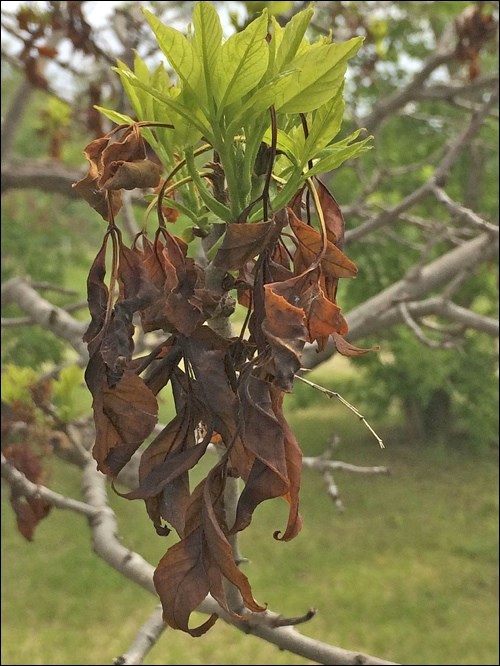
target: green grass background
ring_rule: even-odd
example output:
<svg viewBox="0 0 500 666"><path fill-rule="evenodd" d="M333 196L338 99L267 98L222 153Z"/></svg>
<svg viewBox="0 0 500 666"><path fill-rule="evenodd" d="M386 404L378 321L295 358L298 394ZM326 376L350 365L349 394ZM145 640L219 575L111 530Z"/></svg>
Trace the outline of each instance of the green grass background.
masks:
<svg viewBox="0 0 500 666"><path fill-rule="evenodd" d="M384 437L387 449L380 451L374 438L346 408L303 385L287 404L290 421L307 456L321 453L334 432L342 438L334 457L353 463L390 466L391 476L356 475L338 471L335 475L346 510L340 514L327 495L321 474L305 469L300 502L305 525L297 538L288 544L275 541L271 534L286 525L286 504L278 499L260 505L249 528L242 534L242 551L251 561L243 566L257 599L284 615L297 616L316 606L317 616L299 629L307 635L351 650L358 650L405 664L498 664L498 467L495 453L465 450L458 441L440 445L404 442L397 413L387 415L383 423L372 423ZM156 603L155 598L118 574L92 553L86 520L69 512L55 510L39 526L33 543L26 543L16 531L5 487L2 492L2 664L107 664L124 652ZM309 662L218 622L206 636L196 639L168 629L146 659L145 664L302 664ZM112 503L117 513L122 541L156 565L170 541L156 536L145 514L142 502L128 502L110 493ZM53 460L51 488L77 498L80 494L78 470ZM317 371L313 378L331 386L331 363Z"/></svg>

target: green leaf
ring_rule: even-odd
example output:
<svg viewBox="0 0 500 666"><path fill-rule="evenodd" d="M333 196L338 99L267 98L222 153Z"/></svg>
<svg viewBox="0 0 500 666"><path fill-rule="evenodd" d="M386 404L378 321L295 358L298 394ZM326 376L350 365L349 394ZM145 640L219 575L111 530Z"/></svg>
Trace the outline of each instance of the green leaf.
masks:
<svg viewBox="0 0 500 666"><path fill-rule="evenodd" d="M277 71L281 71L283 67L292 61L300 47L306 31L315 10L310 7L298 13L286 24L285 28L280 36L280 43L277 52L275 66ZM274 20L275 26L280 25ZM275 34L273 30L273 39Z"/></svg>
<svg viewBox="0 0 500 666"><path fill-rule="evenodd" d="M347 60L356 54L362 44L363 38L357 37L342 43L324 44L309 48L306 52L296 58L289 64L294 70L289 80L289 84L284 90L276 102L276 109L283 113L302 113L314 110L327 102L338 90L342 84L345 73Z"/></svg>
<svg viewBox="0 0 500 666"><path fill-rule="evenodd" d="M200 117L202 114L188 108L181 102L159 91L137 78L131 70L122 72L123 77L127 79L131 85L146 92L163 103L175 113L184 118L187 122L191 124L192 128L198 130L198 133L193 132L189 142L192 146L198 141L201 135L205 135L209 141L211 133L209 128L204 121L204 117ZM175 119L173 123L175 126Z"/></svg>
<svg viewBox="0 0 500 666"><path fill-rule="evenodd" d="M216 71L217 90L220 103L220 111L255 88L267 70L269 55L269 48L266 40L268 25L268 16L265 10L261 16L249 24L245 30L230 37L222 47L219 65Z"/></svg>
<svg viewBox="0 0 500 666"><path fill-rule="evenodd" d="M100 112L113 122L119 125L124 124L129 124L134 122L132 118L125 114L120 113L111 109L109 109L96 105L93 107Z"/></svg>
<svg viewBox="0 0 500 666"><path fill-rule="evenodd" d="M154 33L160 47L174 70L186 85L194 94L199 93L199 83L201 75L201 62L196 56L193 46L181 32L164 24L153 14L143 7L142 10L148 22Z"/></svg>
<svg viewBox="0 0 500 666"><path fill-rule="evenodd" d="M336 95L330 100L320 107L312 114L312 118L308 118L309 124L309 133L304 145L301 165L305 166L309 160L315 157L317 153L331 142L338 133L341 127L345 105L343 97L343 83Z"/></svg>
<svg viewBox="0 0 500 666"><path fill-rule="evenodd" d="M209 2L198 2L195 7L193 13L194 36L192 44L196 55L202 63L206 90L208 98L215 97L214 82L214 74L217 69L220 57L222 37L222 28L218 14L213 5Z"/></svg>
<svg viewBox="0 0 500 666"><path fill-rule="evenodd" d="M356 138L362 130L358 130L349 137L343 141L326 148L320 153L320 157L314 165L305 175L307 178L315 175L329 172L337 168L347 160L357 156L373 147L365 145L374 138L370 136L359 142L348 145L348 143Z"/></svg>

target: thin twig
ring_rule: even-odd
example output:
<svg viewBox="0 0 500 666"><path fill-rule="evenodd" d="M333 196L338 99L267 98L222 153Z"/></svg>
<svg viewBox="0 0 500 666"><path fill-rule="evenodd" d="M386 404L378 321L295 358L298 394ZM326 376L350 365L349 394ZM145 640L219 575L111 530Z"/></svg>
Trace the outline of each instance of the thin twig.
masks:
<svg viewBox="0 0 500 666"><path fill-rule="evenodd" d="M358 417L375 438L379 444L380 448L385 448L383 441L371 426L363 415L350 403L346 400L337 392L332 391L315 383L308 380L301 376L296 374L295 378L322 392L330 398L336 398Z"/></svg>

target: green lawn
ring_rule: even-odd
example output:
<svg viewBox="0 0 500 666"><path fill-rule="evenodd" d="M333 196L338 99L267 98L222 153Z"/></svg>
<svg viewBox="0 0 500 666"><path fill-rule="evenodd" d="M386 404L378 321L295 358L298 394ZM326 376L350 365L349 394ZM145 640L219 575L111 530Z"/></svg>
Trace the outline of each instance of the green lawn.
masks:
<svg viewBox="0 0 500 666"><path fill-rule="evenodd" d="M242 551L251 561L243 567L250 580L257 600L286 615L298 616L313 606L319 609L317 616L300 630L308 635L350 649L356 649L405 664L498 664L498 470L494 454L475 454L452 448L410 445L399 441L396 428L382 427L387 449L381 451L366 429L344 407L319 395L311 401L300 395L290 401L289 417L307 454L319 453L335 431L343 437L335 457L353 463L390 466L391 476L364 476L337 472L336 479L347 511L339 513L325 493L321 475L305 469L302 491L303 530L290 544L274 541L272 533L286 524L286 505L279 499L258 507L252 523L242 537ZM108 568L91 551L86 523L80 516L56 510L39 526L34 543L28 544L16 532L5 489L2 495L2 664L107 664L124 651L155 605L155 599ZM147 657L145 664L303 664L308 662L234 630L221 621L204 637L197 639L169 630ZM140 502L128 502L115 496L111 500L117 512L124 542L155 563L169 543L154 534ZM78 473L58 462L54 467L52 487L79 497Z"/></svg>

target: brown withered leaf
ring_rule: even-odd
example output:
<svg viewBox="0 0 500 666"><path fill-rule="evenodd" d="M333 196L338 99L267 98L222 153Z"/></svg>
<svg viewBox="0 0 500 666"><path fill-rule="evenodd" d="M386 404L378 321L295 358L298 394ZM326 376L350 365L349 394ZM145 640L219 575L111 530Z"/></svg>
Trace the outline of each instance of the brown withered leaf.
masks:
<svg viewBox="0 0 500 666"><path fill-rule="evenodd" d="M223 241L214 259L214 266L228 270L235 270L239 269L248 261L260 253L267 245L275 227L273 221L266 221L249 224L228 223Z"/></svg>
<svg viewBox="0 0 500 666"><path fill-rule="evenodd" d="M330 191L318 178L314 178L317 185L318 195L327 231L328 240L335 244L342 251L344 244L345 222L340 207Z"/></svg>
<svg viewBox="0 0 500 666"><path fill-rule="evenodd" d="M10 492L10 502L16 516L17 527L22 536L29 541L33 540L36 528L40 521L47 516L51 509L51 505L41 497L25 497L16 487L12 486ZM43 470L39 458L28 443L19 442L2 447L2 451L6 459L30 481L38 484L44 480Z"/></svg>
<svg viewBox="0 0 500 666"><path fill-rule="evenodd" d="M200 604L209 592L209 584L206 569L204 553L204 535L200 525L183 539L171 547L161 559L154 573L153 577L155 588L162 603L164 622L174 629L179 629L195 637L203 635L212 627L218 618L217 614L212 614L203 624L194 628L189 628L189 619L191 614Z"/></svg>
<svg viewBox="0 0 500 666"><path fill-rule="evenodd" d="M94 398L93 403L96 432L96 438L92 453L98 464L98 469L107 475L116 476L137 449L152 432L157 421L158 404L154 395L141 378L127 369L115 386L109 387L106 379L104 362L96 353L89 361L85 378Z"/></svg>
<svg viewBox="0 0 500 666"><path fill-rule="evenodd" d="M117 161L122 162L134 162L146 159L146 147L138 126L134 124L126 128L120 140L111 141L108 133L108 142L100 154L98 167L100 177L98 183L99 188L103 188L113 176L114 166Z"/></svg>
<svg viewBox="0 0 500 666"><path fill-rule="evenodd" d="M181 541L170 548L160 562L154 574L154 583L162 603L164 620L170 627L183 630L193 636L200 636L212 626L218 617L214 614L199 627L189 628L189 620L191 615L209 592L231 616L240 619L244 618L229 611L223 585L224 578L236 585L240 591L245 605L254 612L262 611L266 608L259 605L253 597L248 580L235 564L231 547L226 537L227 527L224 522L223 495L225 476L225 461L221 461L210 472L207 477L194 489L186 515L186 535Z"/></svg>
<svg viewBox="0 0 500 666"><path fill-rule="evenodd" d="M210 424L211 428L220 434L224 443L228 445L232 442L237 428L237 413L238 407L235 393L227 370L229 341L215 333L208 326L203 325L194 332L189 341L188 350L188 357L193 369L197 382L195 388L198 401L204 405L210 417L203 420Z"/></svg>
<svg viewBox="0 0 500 666"><path fill-rule="evenodd" d="M264 295L265 317L260 326L270 347L274 364L274 382L288 393L292 390L294 376L301 364L300 360L303 348L308 336L304 310L298 305L290 303L279 291L283 283L277 282L264 285ZM296 298L294 294L292 301Z"/></svg>
<svg viewBox="0 0 500 666"><path fill-rule="evenodd" d="M245 449L255 457L238 502L236 519L232 531L236 532L244 529L250 524L254 510L262 502L273 497L285 496L289 488L283 430L273 410L271 398L271 383L250 374L240 381L239 395L240 399L241 429L240 433Z"/></svg>
<svg viewBox="0 0 500 666"><path fill-rule="evenodd" d="M345 356L358 356L366 354L372 351L379 351L380 348L378 346L374 346L369 348L360 348L353 345L349 342L342 336L346 334L333 333L333 338L337 351L341 354Z"/></svg>
<svg viewBox="0 0 500 666"><path fill-rule="evenodd" d="M296 275L300 274L309 269L317 265L319 256L323 246L323 240L320 232L298 219L290 208L288 209L290 226L298 241L298 246L295 253L294 260L294 269ZM354 277L357 273L357 266L337 247L331 241L327 239L325 253L320 262L323 274L334 278L347 277Z"/></svg>
<svg viewBox="0 0 500 666"><path fill-rule="evenodd" d="M91 321L88 328L83 337L83 341L89 343L89 354L92 355L91 343L102 329L105 321L109 293L108 288L104 281L106 270L105 258L106 260L107 234L102 245L94 260L89 272L87 280L87 297L89 310L91 317Z"/></svg>
<svg viewBox="0 0 500 666"><path fill-rule="evenodd" d="M308 341L312 342L323 337L327 338L331 334L335 332L345 335L348 330L347 324L338 306L326 298L320 284L320 272L317 268L285 281L275 284L272 291L282 296L288 301L301 308L304 312L308 334Z"/></svg>
<svg viewBox="0 0 500 666"><path fill-rule="evenodd" d="M89 163L89 169L87 175L82 179L72 185L86 201L107 221L111 221L118 213L121 207L121 196L120 192L113 192L107 193L101 189L98 183L101 171L101 160L102 154L109 142L109 138L106 136L94 140L87 145L83 152Z"/></svg>
<svg viewBox="0 0 500 666"><path fill-rule="evenodd" d="M241 571L235 563L233 550L226 536L228 530L225 520L225 513L223 505L223 493L226 475L224 458L209 473L203 487L202 522L207 548L209 554L207 571L209 582L209 588L212 595L230 616L236 619L243 619L245 617L229 610L223 583L224 578L237 587L241 595L245 607L254 612L260 612L266 609L255 601L248 579Z"/></svg>
<svg viewBox="0 0 500 666"><path fill-rule="evenodd" d="M109 222L113 220L120 210L122 205L122 201L121 192L117 191L113 191L107 192L99 189L97 185L97 178L91 178L88 176L73 184L73 186L86 201L93 208L99 213L104 220Z"/></svg>
<svg viewBox="0 0 500 666"><path fill-rule="evenodd" d="M147 160L143 160L127 162L122 160L113 161L109 166L109 178L102 185L102 189L107 190L121 190L119 189L132 190L138 187L142 189L156 187L160 179L161 167L154 162Z"/></svg>
<svg viewBox="0 0 500 666"><path fill-rule="evenodd" d="M283 405L284 393L274 386L270 388L273 410L277 420L283 430L286 465L289 489L284 498L289 504L289 514L286 529L281 537L278 531L274 532L274 537L279 540L288 541L294 538L299 532L302 526L302 519L299 512L299 497L301 481L302 461L302 451L283 413Z"/></svg>

